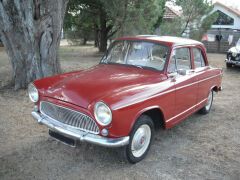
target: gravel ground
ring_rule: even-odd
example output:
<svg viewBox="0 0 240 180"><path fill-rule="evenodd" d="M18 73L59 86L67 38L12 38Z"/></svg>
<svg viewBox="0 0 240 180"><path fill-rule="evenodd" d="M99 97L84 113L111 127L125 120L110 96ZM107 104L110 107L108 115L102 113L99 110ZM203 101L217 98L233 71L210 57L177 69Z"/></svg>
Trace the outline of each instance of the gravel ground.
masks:
<svg viewBox="0 0 240 180"><path fill-rule="evenodd" d="M68 147L52 139L48 135L48 129L37 124L30 115L32 108L32 104L29 100L25 91L14 92L13 90L6 88L0 90L0 179L69 179L152 179L227 179L240 180L240 174L240 98L239 94L240 84L240 68L226 69L224 63L225 55L213 54L208 54L211 65L224 68L223 91L215 95L212 111L207 115L194 114L188 119L169 130L163 130L156 132L155 139L147 157L139 163L134 165L129 164L121 160L117 155L115 150L96 146L84 143L75 148ZM62 59L62 69L66 71L89 67L95 64L99 61L99 56L94 49L87 47L75 48L65 47L60 49L60 55ZM8 63L3 60L8 58L2 50L0 53L0 80L4 85L10 75L10 68Z"/></svg>

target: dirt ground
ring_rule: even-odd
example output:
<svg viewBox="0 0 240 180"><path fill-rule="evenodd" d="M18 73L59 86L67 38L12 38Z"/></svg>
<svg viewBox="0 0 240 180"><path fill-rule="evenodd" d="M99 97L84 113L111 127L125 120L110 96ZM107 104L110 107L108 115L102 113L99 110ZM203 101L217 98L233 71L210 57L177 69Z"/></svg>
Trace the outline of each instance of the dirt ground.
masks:
<svg viewBox="0 0 240 180"><path fill-rule="evenodd" d="M162 179L166 180L175 179L223 179L240 180L240 97L239 93L240 85L240 68L225 69L224 61L225 55L213 54L208 54L211 65L224 68L223 91L215 95L212 110L208 115L204 115L195 114L175 127L169 130L164 130L156 132L155 139L147 157L141 162L135 165L128 164L119 158L115 150L92 145L84 143L75 149L64 145L54 140L49 137L47 128L39 125L34 121L30 114L33 106L29 100L25 91L14 92L13 90L6 88L0 90L0 179L21 179L25 180L40 179L134 179ZM97 50L87 46L88 47L62 47L60 50L61 63L64 71L86 68L98 63L101 55L97 54ZM3 49L0 49L0 85L3 86L7 84L10 79L11 69L6 55Z"/></svg>

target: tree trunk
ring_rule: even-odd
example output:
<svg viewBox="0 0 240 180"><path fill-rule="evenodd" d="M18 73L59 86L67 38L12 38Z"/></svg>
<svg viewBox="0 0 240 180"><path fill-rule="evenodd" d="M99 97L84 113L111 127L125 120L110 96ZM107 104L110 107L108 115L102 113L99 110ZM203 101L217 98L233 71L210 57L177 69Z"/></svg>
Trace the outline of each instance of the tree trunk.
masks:
<svg viewBox="0 0 240 180"><path fill-rule="evenodd" d="M100 34L99 49L100 52L105 52L107 49L107 43L108 37L107 39L108 34L107 25L106 13L102 10L100 13Z"/></svg>
<svg viewBox="0 0 240 180"><path fill-rule="evenodd" d="M68 0L0 0L0 35L7 52L10 58L13 72L13 80L15 87L15 89L26 88L29 82L44 77L56 74L60 72L60 66L57 52L60 42L61 36L61 32L63 25L63 20Z"/></svg>
<svg viewBox="0 0 240 180"><path fill-rule="evenodd" d="M95 47L99 47L99 29L97 25L95 23L94 28L94 45Z"/></svg>
<svg viewBox="0 0 240 180"><path fill-rule="evenodd" d="M82 40L82 45L86 45L88 40L85 36Z"/></svg>

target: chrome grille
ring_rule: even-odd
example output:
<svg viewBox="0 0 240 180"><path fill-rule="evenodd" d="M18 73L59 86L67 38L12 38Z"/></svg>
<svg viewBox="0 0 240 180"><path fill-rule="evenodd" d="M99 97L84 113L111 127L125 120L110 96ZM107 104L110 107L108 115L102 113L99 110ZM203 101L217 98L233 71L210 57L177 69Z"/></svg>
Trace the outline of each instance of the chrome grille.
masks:
<svg viewBox="0 0 240 180"><path fill-rule="evenodd" d="M73 110L60 106L48 102L42 101L40 105L40 112L46 116L50 117L51 118L62 123L84 131L96 134L99 134L99 129L96 123L93 119L86 115L77 111Z"/></svg>

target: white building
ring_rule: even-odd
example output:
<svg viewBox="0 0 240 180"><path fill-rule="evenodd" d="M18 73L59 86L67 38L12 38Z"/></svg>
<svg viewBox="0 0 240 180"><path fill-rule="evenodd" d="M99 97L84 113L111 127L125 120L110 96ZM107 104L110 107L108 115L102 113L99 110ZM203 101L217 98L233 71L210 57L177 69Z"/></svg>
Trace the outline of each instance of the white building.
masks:
<svg viewBox="0 0 240 180"><path fill-rule="evenodd" d="M206 47L208 52L221 53L219 52L223 53L227 52L230 48L236 45L236 42L238 42L240 38L240 10L236 9L239 4L236 2L240 0L235 0L234 2L235 4L231 3L233 4L230 5L227 3L224 4L218 1L214 3L214 7L211 13L218 12L218 17L211 27L203 37L202 40Z"/></svg>
<svg viewBox="0 0 240 180"><path fill-rule="evenodd" d="M212 25L212 29L227 29L240 30L240 12L239 10L234 8L234 7L227 6L223 4L218 1L215 4L214 2L214 7L211 13L218 12L219 14L219 16L216 22ZM239 0L236 0L236 4L237 2Z"/></svg>

